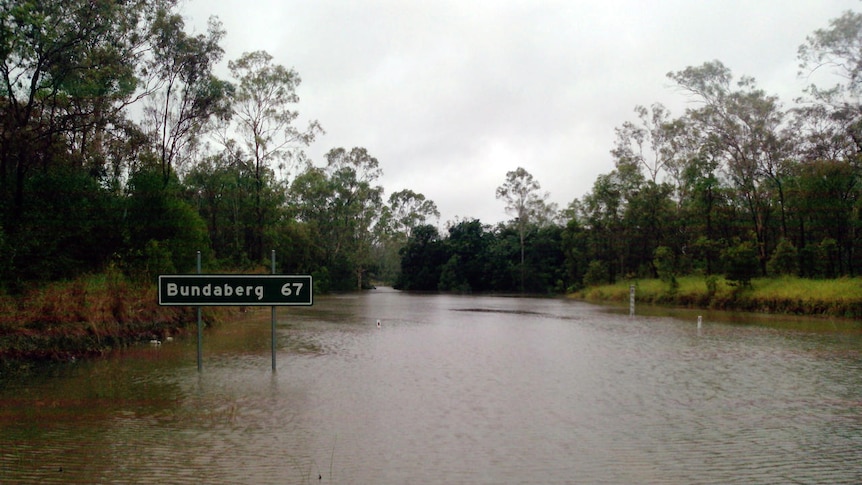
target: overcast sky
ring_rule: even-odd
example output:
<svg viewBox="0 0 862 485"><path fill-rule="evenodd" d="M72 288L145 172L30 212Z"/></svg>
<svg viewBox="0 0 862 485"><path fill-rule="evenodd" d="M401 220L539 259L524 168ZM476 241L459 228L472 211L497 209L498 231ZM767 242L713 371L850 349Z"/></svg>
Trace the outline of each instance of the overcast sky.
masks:
<svg viewBox="0 0 862 485"><path fill-rule="evenodd" d="M317 119L326 131L307 151L316 165L324 165L324 155L330 148L364 146L380 163L386 195L407 188L421 193L436 203L441 212L440 226L455 218L477 218L489 224L510 219L494 192L509 171L523 166L561 208L590 191L597 176L611 171L614 128L635 119L634 106L662 102L676 117L684 112L686 99L674 89L665 74L719 59L737 76L755 76L760 87L790 106L809 81L797 76L797 49L807 36L847 10L860 10L859 0L767 0L485 1L191 0L181 6L189 26L200 34L209 15L218 16L226 28L224 64L248 51L265 50L274 56L274 62L296 70L301 77L299 112L304 120Z"/></svg>

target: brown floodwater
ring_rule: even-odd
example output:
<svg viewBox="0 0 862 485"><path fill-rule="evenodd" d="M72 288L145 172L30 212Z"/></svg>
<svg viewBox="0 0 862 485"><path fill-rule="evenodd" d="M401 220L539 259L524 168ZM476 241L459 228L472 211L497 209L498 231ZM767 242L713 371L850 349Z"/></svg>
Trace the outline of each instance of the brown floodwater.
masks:
<svg viewBox="0 0 862 485"><path fill-rule="evenodd" d="M314 306L278 309L277 372L271 372L269 308L204 332L203 371L197 372L195 337L133 348L103 360L63 365L26 378L0 376L0 483L346 483L367 484L440 483L861 483L862 479L862 334L859 323L707 313L698 329L695 313L640 309L634 318L619 310L564 299L404 294L384 288L359 294L317 297Z"/></svg>

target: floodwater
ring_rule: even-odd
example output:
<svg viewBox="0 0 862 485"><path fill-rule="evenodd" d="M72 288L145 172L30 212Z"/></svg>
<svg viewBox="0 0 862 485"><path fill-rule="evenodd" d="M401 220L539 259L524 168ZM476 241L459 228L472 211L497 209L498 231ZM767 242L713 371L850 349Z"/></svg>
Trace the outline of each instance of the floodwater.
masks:
<svg viewBox="0 0 862 485"><path fill-rule="evenodd" d="M26 379L0 381L0 483L317 483L394 484L417 483L634 483L657 484L728 483L862 483L862 333L858 324L817 321L814 326L783 325L780 318L767 323L705 315L700 330L693 314L637 316L580 302L559 299L403 294L385 288L359 294L316 298L314 306L278 309L276 374L271 370L269 309L204 332L203 371L197 372L195 337L131 349L109 359L67 365Z"/></svg>

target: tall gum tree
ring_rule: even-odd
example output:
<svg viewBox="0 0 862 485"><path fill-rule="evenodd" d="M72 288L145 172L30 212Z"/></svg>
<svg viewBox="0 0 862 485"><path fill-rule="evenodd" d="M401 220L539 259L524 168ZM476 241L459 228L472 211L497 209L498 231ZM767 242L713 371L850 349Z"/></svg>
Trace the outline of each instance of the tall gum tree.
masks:
<svg viewBox="0 0 862 485"><path fill-rule="evenodd" d="M247 52L229 63L228 67L237 84L232 101L232 126L240 137L240 142L225 141L226 146L239 145L244 149L243 162L255 180L254 204L255 208L255 228L250 255L252 259L264 258L263 233L269 215L263 199L267 176L270 170L292 168L286 166L304 161L304 153L302 149L314 141L315 137L323 131L317 121L310 121L305 129L301 130L294 125L300 113L292 107L300 101L296 91L302 80L296 71L274 63L271 55L263 51Z"/></svg>
<svg viewBox="0 0 862 485"><path fill-rule="evenodd" d="M145 109L145 125L156 146L158 162L165 186L175 171L185 169L186 162L192 159L201 135L214 126L212 121L228 116L228 96L232 88L230 84L213 75L212 70L222 57L224 52L219 43L226 33L218 19L210 18L206 34L191 36L184 32L185 25L181 15L163 12L156 17L151 69L156 78L155 90Z"/></svg>
<svg viewBox="0 0 862 485"><path fill-rule="evenodd" d="M843 224L832 229L842 231L836 238L849 274L857 271L859 248L858 200L862 199L859 181L862 174L862 48L862 13L848 11L829 22L828 27L814 31L798 49L800 75L807 80L815 80L806 90L808 103L798 110L798 124L805 135L805 149L802 154L808 166L802 168L803 173L816 173L819 177L808 181L801 177L802 187L808 184L835 183L842 187L831 208L832 216L845 221L856 220L856 224ZM799 218L802 248L817 242L808 239L814 231L803 231L803 218ZM830 87L820 87L815 81L824 77ZM809 219L818 213L805 210L803 214ZM818 217L808 223L816 227ZM826 176L841 173L838 177Z"/></svg>
<svg viewBox="0 0 862 485"><path fill-rule="evenodd" d="M388 198L387 203L382 207L374 229L375 238L374 248L379 267L379 275L388 280L395 281L398 277L400 270L399 252L405 247L410 239L415 228L420 227L428 223L430 219L434 219L435 223L439 222L440 213L435 203L427 198L422 194L409 189L405 189L392 193Z"/></svg>
<svg viewBox="0 0 862 485"><path fill-rule="evenodd" d="M856 154L862 151L862 48L862 14L849 11L830 21L828 28L817 30L806 38L806 42L798 48L800 75L809 80L817 74L837 77L838 82L824 89L813 83L806 88L806 93L827 110L829 120L838 127L838 134L848 137L855 149Z"/></svg>
<svg viewBox="0 0 862 485"><path fill-rule="evenodd" d="M782 233L787 232L784 210L784 181L786 177L787 161L793 150L785 126L785 114L778 99L757 88L753 78L742 76L733 88L731 71L718 61L712 61L697 67L689 67L682 71L668 73L668 77L677 83L678 87L701 103L699 107L688 109L686 115L697 127L703 138L704 144L721 157L724 169L742 198L756 235L761 269L764 274L769 253L768 224L772 212L771 201L776 191L782 223Z"/></svg>
<svg viewBox="0 0 862 485"><path fill-rule="evenodd" d="M524 291L525 265L525 237L530 225L545 212L547 195L540 192L541 186L527 170L519 166L516 170L507 172L505 182L496 189L496 198L504 201L506 205L506 212L515 218L518 231L520 247L520 257L521 291Z"/></svg>
<svg viewBox="0 0 862 485"><path fill-rule="evenodd" d="M374 237L372 229L381 213L383 188L375 183L382 173L377 159L369 154L365 148L356 147L349 150L339 148L331 149L325 156L327 160L326 168L310 166L293 180L289 194L291 209L298 220L312 228L323 255L322 265L326 267L337 289L362 288L365 275L372 260L372 248ZM346 276L354 280L356 286L344 284Z"/></svg>
<svg viewBox="0 0 862 485"><path fill-rule="evenodd" d="M98 174L102 167L97 165L104 159L97 156L106 129L110 124L123 124L122 110L148 92L141 89L141 79L146 76L145 60L154 42L155 18L174 7L175 1L139 1L95 2L80 0L48 0L37 2L18 2L7 0L0 2L0 202L3 208L1 225L13 232L20 222L25 182L37 170L49 170L57 160L71 161L72 152L78 152L77 160L91 165L85 169Z"/></svg>

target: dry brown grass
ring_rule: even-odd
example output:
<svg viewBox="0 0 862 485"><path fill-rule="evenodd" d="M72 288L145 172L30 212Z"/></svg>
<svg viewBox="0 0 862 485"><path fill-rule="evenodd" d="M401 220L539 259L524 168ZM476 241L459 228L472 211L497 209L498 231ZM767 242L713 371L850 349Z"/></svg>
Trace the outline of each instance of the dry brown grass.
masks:
<svg viewBox="0 0 862 485"><path fill-rule="evenodd" d="M108 273L82 277L71 281L57 282L14 296L0 295L0 363L4 363L40 360L61 361L84 356L101 355L111 350L149 339L160 339L183 332L187 326L196 322L194 309L186 307L162 307L157 304L157 290L155 285L133 284L119 274ZM218 312L205 312L210 323L217 318Z"/></svg>

